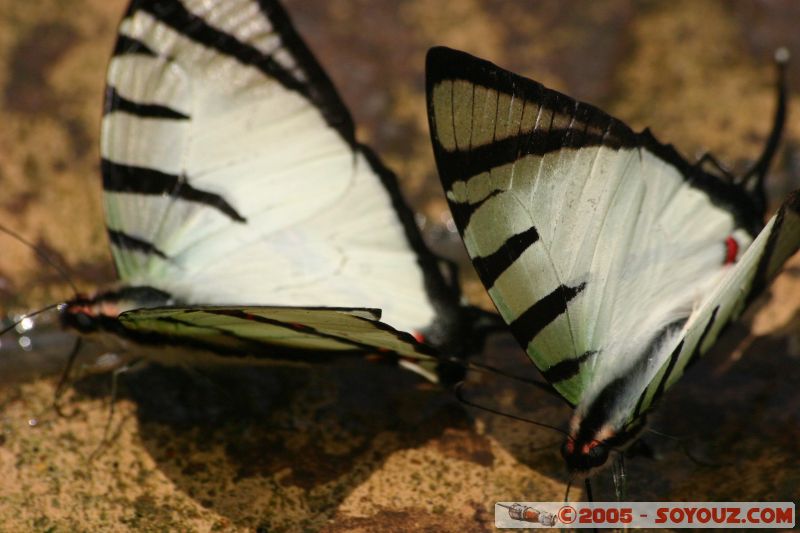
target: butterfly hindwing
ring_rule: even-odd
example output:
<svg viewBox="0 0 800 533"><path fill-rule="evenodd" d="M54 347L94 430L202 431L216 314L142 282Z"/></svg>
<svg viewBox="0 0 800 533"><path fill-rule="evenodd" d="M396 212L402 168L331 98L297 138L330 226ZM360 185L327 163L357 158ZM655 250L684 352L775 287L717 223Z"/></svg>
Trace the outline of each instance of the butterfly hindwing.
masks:
<svg viewBox="0 0 800 533"><path fill-rule="evenodd" d="M699 324L713 313L710 301L719 304L718 321L701 340L706 347L718 333L718 328L741 310L740 284L748 285L760 256L758 249L748 249L760 230L763 213L758 202L740 186L686 162L671 146L660 144L647 130L639 133L600 110L461 52L435 47L428 54L427 83L430 126L436 160L453 215L472 261L499 311L542 374L572 405L599 403L626 415L646 387L652 390L656 372L664 372L680 342L690 353L704 331ZM779 233L787 253L775 254L768 264L771 273L798 247L795 232ZM737 264L747 249L748 263ZM676 356L673 369L686 361Z"/></svg>
<svg viewBox="0 0 800 533"><path fill-rule="evenodd" d="M436 297L446 292L436 261L420 238L411 213L400 197L396 179L368 149L355 142L352 121L331 83L293 29L284 10L274 0L215 2L163 0L133 0L120 26L120 36L110 65L102 136L103 173L107 224L118 274L128 284L154 287L170 293L184 303L380 307L387 322L405 331L421 331L435 320Z"/></svg>
<svg viewBox="0 0 800 533"><path fill-rule="evenodd" d="M783 265L800 247L800 194L794 192L783 204L737 263L726 273L724 278L687 322L684 335L676 342L668 360L664 363L640 397L634 416L644 412L659 399L665 390L675 383L689 365L706 352L731 321L739 317L749 303L763 291L780 270Z"/></svg>

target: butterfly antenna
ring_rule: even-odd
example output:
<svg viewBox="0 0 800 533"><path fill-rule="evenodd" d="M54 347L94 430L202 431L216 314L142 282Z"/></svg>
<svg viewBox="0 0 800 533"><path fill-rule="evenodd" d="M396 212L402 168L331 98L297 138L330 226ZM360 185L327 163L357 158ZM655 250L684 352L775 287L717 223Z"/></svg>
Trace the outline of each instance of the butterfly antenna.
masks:
<svg viewBox="0 0 800 533"><path fill-rule="evenodd" d="M705 152L696 160L695 167L702 168L709 164L723 177L730 182L735 182L736 178L729 168L718 160L714 155L709 152Z"/></svg>
<svg viewBox="0 0 800 533"><path fill-rule="evenodd" d="M506 413L498 410L475 403L465 398L463 394L463 388L464 382L459 382L453 389L458 400L466 405L480 409L488 412L515 420L528 423L556 431L566 436L567 432L555 426L540 422L516 415L510 413Z"/></svg>
<svg viewBox="0 0 800 533"><path fill-rule="evenodd" d="M787 105L787 65L791 55L786 47L782 47L776 50L774 57L778 73L776 86L777 92L777 104L773 122L773 127L763 151L756 163L741 177L741 183L755 196L762 210L766 208L766 196L764 191L763 182L772 160L776 152L781 138L786 117Z"/></svg>
<svg viewBox="0 0 800 533"><path fill-rule="evenodd" d="M71 288L76 295L79 291L66 270L58 264L38 247L24 238L20 235L12 230L1 224L0 225L0 232L5 233L16 240L32 249L39 259L52 267Z"/></svg>
<svg viewBox="0 0 800 533"><path fill-rule="evenodd" d="M719 463L706 461L695 456L689 446L689 437L679 437L671 435L649 428L648 431L654 434L674 441L678 443L684 453L690 461L699 466L714 468L718 468L724 466L731 466L735 463L727 462Z"/></svg>
<svg viewBox="0 0 800 533"><path fill-rule="evenodd" d="M547 383L517 376L496 367L472 361L466 362L453 358L448 360L449 362L458 363L465 366L466 370L481 373L492 375L498 375L514 381L534 386L555 397L560 398L560 396L551 385Z"/></svg>
<svg viewBox="0 0 800 533"><path fill-rule="evenodd" d="M64 302L59 302L47 306L40 309L24 315L19 319L1 331L0 332L0 336L1 336L14 329L21 323L25 320L29 318L33 317L50 310L58 308L64 304Z"/></svg>
<svg viewBox="0 0 800 533"><path fill-rule="evenodd" d="M559 440L559 441L549 443L549 444L533 447L529 447L528 450L532 452L536 452L546 450L558 446L563 442Z"/></svg>

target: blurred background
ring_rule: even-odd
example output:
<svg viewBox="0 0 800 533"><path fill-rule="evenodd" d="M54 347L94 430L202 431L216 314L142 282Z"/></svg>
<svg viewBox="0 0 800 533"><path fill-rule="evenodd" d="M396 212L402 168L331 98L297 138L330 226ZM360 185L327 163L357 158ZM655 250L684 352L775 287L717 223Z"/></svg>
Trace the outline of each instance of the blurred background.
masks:
<svg viewBox="0 0 800 533"><path fill-rule="evenodd" d="M36 428L27 427L27 419L47 410L67 347L44 362L14 346L14 336L0 349L0 358L20 363L0 367L0 530L181 529L225 530L368 529L492 529L495 500L560 500L567 480L557 448L558 435L461 407L448 393L429 390L417 379L393 369L358 365L346 368L226 373L211 380L175 370L147 371L125 379L112 442L97 461L86 461L101 439L108 412L108 377L85 380L68 395L66 407L77 415L66 419L46 413ZM461 262L465 292L473 302L491 306L465 258L440 189L431 152L424 99L424 55L429 46L441 44L465 50L607 110L637 129L649 126L660 140L673 143L690 161L707 149L736 171L746 168L759 154L771 124L774 102L773 50L785 45L795 58L790 65L790 112L784 141L767 183L773 208L800 183L800 4L791 0L607 0L599 2L468 0L294 0L284 3L298 30L329 74L354 115L360 139L372 145L397 174L433 248ZM125 0L0 0L0 222L29 239L66 269L86 293L114 280L100 202L98 138L105 70ZM650 438L654 457L629 460L629 497L644 500L796 500L800 490L800 348L800 261L796 257L756 307L672 390L653 419L653 428L687 440ZM58 274L13 240L0 236L0 312L20 312L72 296ZM492 377L472 378L469 390L484 403L561 425L570 411L539 392ZM500 336L486 349L485 360L532 377L536 375L512 340ZM599 479L600 500L614 498L608 479Z"/></svg>

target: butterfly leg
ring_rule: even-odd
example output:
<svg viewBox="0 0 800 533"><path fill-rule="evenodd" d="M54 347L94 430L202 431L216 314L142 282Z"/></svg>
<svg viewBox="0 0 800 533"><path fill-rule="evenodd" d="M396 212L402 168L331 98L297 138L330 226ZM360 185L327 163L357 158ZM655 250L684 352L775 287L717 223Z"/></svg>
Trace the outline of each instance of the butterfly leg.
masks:
<svg viewBox="0 0 800 533"><path fill-rule="evenodd" d="M624 451L624 455L630 458L641 457L648 459L655 460L659 460L659 455L652 445L640 437L634 442Z"/></svg>
<svg viewBox="0 0 800 533"><path fill-rule="evenodd" d="M101 440L98 445L89 457L88 462L91 462L99 456L109 442L109 436L115 412L116 402L118 391L118 386L119 376L124 373L134 370L138 370L148 363L143 359L139 359L117 368L112 373L109 412Z"/></svg>
<svg viewBox="0 0 800 533"><path fill-rule="evenodd" d="M618 502L625 501L627 497L627 482L624 459L626 454L622 453L618 453L612 465L612 477L615 491L615 495Z"/></svg>
<svg viewBox="0 0 800 533"><path fill-rule="evenodd" d="M705 152L696 160L695 166L702 169L703 166L708 163L727 180L732 183L736 180L735 175L710 152Z"/></svg>
<svg viewBox="0 0 800 533"><path fill-rule="evenodd" d="M688 459L698 466L709 467L731 466L734 463L726 462L714 462L697 456L697 454L690 448L690 437L679 437L667 434L651 429L649 429L650 432L656 435L675 441L679 446Z"/></svg>
<svg viewBox="0 0 800 533"><path fill-rule="evenodd" d="M57 385L53 401L53 408L59 417L68 417L61 409L60 400L66 388L72 368L82 345L82 337L77 337L68 357L67 362Z"/></svg>

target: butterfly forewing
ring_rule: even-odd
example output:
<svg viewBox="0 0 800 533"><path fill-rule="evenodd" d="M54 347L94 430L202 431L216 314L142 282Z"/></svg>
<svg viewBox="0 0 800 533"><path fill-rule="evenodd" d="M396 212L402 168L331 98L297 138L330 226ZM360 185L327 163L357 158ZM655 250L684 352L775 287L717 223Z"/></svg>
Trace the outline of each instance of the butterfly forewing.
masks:
<svg viewBox="0 0 800 533"><path fill-rule="evenodd" d="M379 321L379 313L364 309L282 307L206 306L139 309L123 313L119 319L126 332L136 340L162 345L192 346L213 352L219 356L251 357L257 359L266 355L270 360L287 360L297 362L306 362L329 358L337 353L346 354L371 354L406 358L421 363L434 361L431 349L417 342L411 335L396 330Z"/></svg>
<svg viewBox="0 0 800 533"><path fill-rule="evenodd" d="M329 80L295 33L281 7L272 1L182 2L172 1L133 1L120 27L120 36L110 65L102 138L103 171L107 223L119 276L128 284L157 287L188 303L219 304L228 303L381 307L386 321L407 331L421 331L435 319L431 284L443 284L434 260L420 240L410 212L400 198L395 179L367 149L355 143L352 122Z"/></svg>
<svg viewBox="0 0 800 533"><path fill-rule="evenodd" d="M742 252L754 241L762 214L744 190L685 162L671 146L659 144L648 131L636 133L620 121L595 108L461 52L440 48L429 51L427 67L429 116L435 155L450 206L472 261L501 314L542 373L571 404L587 403L604 394L610 385L622 390L631 404L668 362L686 327L703 320L694 313L706 305L713 288L731 275L731 245ZM708 344L718 331L712 328L703 342ZM720 311L720 319L733 313L727 309ZM693 338L703 332L690 329Z"/></svg>

